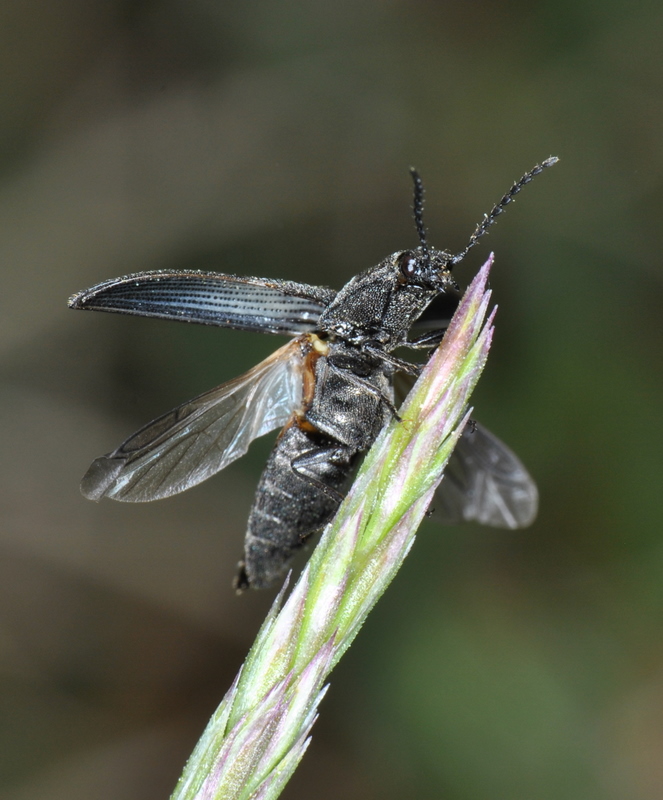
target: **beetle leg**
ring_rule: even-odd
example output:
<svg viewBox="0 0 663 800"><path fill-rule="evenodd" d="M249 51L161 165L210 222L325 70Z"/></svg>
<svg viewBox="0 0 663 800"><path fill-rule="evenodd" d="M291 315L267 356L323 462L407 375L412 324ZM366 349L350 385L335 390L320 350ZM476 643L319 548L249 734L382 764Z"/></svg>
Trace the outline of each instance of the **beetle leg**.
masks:
<svg viewBox="0 0 663 800"><path fill-rule="evenodd" d="M392 400L383 393L380 389L364 379L348 370L342 369L329 360L328 361L329 368L334 370L338 373L342 374L345 379L357 386L367 391L371 394L379 399L386 407L398 422L402 421Z"/></svg>
<svg viewBox="0 0 663 800"><path fill-rule="evenodd" d="M344 494L326 484L318 478L302 470L308 467L326 462L333 459L333 457L343 452L343 448L335 447L326 447L328 448L314 449L305 452L290 461L290 465L292 470L295 474L321 490L329 497L340 504L344 498Z"/></svg>
<svg viewBox="0 0 663 800"><path fill-rule="evenodd" d="M379 347L366 343L362 348L364 351L390 365L399 371L404 372L418 378L421 371L421 366L416 364L411 363L386 352ZM407 342L405 346L410 346Z"/></svg>
<svg viewBox="0 0 663 800"><path fill-rule="evenodd" d="M413 349L420 349L433 348L440 344L447 329L447 328L438 329L429 331L404 344L404 346Z"/></svg>

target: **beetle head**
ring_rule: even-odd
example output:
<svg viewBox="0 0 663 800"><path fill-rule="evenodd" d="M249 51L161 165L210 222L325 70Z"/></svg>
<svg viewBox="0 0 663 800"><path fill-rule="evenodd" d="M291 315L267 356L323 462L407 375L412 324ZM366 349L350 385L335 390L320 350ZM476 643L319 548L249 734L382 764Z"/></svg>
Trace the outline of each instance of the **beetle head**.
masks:
<svg viewBox="0 0 663 800"><path fill-rule="evenodd" d="M395 252L375 267L359 274L341 289L320 318L319 330L358 345L369 341L381 343L388 351L406 342L408 331L432 301L441 295L448 295L453 302L459 297L459 289L451 273L453 268L488 230L493 223L520 190L547 167L557 162L557 158L551 157L535 167L515 183L478 225L464 249L456 255L429 247L423 220L424 189L420 176L414 168L410 169L414 184L414 218L420 245L414 249Z"/></svg>

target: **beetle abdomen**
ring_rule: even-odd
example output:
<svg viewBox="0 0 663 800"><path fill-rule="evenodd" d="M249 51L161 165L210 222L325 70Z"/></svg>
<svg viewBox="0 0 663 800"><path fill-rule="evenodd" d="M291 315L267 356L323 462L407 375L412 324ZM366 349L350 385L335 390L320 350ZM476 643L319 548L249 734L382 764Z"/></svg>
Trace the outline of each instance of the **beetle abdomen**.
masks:
<svg viewBox="0 0 663 800"><path fill-rule="evenodd" d="M340 503L341 494L354 463L356 451L317 433L303 429L295 423L288 426L279 438L269 458L260 480L248 522L245 545L245 559L236 583L238 589L251 588L266 588L283 575L291 559L312 533L324 527L334 515Z"/></svg>

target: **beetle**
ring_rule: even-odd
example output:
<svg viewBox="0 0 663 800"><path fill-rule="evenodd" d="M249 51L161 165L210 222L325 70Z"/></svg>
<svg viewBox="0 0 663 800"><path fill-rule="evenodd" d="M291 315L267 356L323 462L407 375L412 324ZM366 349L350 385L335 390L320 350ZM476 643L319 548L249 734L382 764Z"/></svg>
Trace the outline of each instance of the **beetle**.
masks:
<svg viewBox="0 0 663 800"><path fill-rule="evenodd" d="M146 502L179 493L210 477L246 452L252 440L277 428L282 428L261 477L248 521L244 554L235 583L237 590L268 587L282 576L293 556L312 534L326 525L335 514L356 464L391 417L396 416L394 378L400 374L412 380L421 368L394 355L396 348L430 349L439 344L461 295L451 272L525 185L558 159L551 157L524 174L480 222L463 250L456 255L429 247L423 220L423 184L416 170L411 170L414 183L414 217L420 245L391 254L379 264L353 277L340 291L295 282L198 271L147 271L105 281L70 297L70 308L123 313L295 337L246 373L187 402L144 426L110 453L95 460L82 480L81 492L92 500L108 497L121 501ZM516 528L528 526L537 514L538 494L534 481L510 448L474 421L463 432L437 493L436 508L444 522L471 520L497 527Z"/></svg>

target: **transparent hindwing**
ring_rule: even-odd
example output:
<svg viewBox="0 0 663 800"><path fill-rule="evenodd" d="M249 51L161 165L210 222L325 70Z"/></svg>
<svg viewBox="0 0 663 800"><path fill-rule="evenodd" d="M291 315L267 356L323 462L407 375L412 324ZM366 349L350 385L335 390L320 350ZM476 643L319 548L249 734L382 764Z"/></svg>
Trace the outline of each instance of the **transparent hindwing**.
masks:
<svg viewBox="0 0 663 800"><path fill-rule="evenodd" d="M433 519L448 524L474 521L487 526L515 529L529 526L536 517L538 509L538 492L535 482L516 454L496 436L479 423L472 421L466 425L450 458L432 504L434 510ZM395 398L399 404L415 382L411 377L398 372L394 377Z"/></svg>
<svg viewBox="0 0 663 800"><path fill-rule="evenodd" d="M246 452L252 440L284 425L302 402L303 337L292 341L246 373L184 404L153 421L132 435L114 451L94 461L82 481L81 491L88 498L98 500L105 496L121 501L144 502L163 498L183 491L210 477Z"/></svg>
<svg viewBox="0 0 663 800"><path fill-rule="evenodd" d="M538 508L538 491L535 483L517 456L499 439L478 423L469 423L463 432L445 470L444 476L434 498L435 517L447 523L474 521L490 526L513 529L527 527L534 521Z"/></svg>

